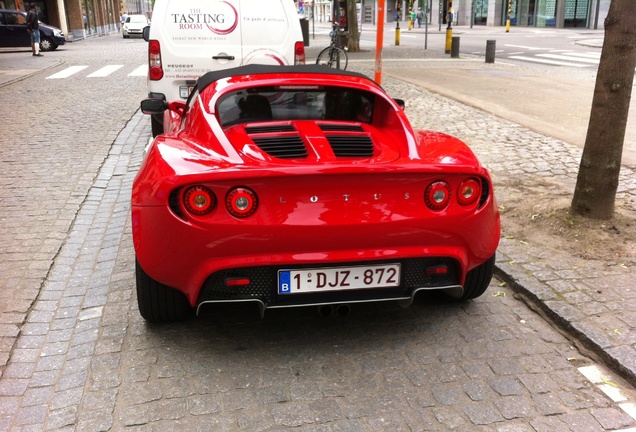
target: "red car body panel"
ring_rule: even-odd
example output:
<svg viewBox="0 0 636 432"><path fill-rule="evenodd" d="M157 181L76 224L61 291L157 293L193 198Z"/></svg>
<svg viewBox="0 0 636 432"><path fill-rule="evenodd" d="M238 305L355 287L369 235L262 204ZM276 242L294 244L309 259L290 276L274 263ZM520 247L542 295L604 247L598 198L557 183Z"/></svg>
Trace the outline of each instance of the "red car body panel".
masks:
<svg viewBox="0 0 636 432"><path fill-rule="evenodd" d="M457 262L459 283L463 284L467 272L487 261L496 251L500 234L500 223L489 174L464 142L447 135L430 131L413 131L403 110L372 81L359 76L317 73L311 68L310 72L242 74L215 80L192 96L184 119L172 111L166 115L166 133L157 137L150 147L133 185L132 202L132 221L135 252L140 266L154 280L183 292L192 306L196 306L203 286L211 275L221 270L260 266L313 268L346 264L381 262L419 257L447 257ZM223 126L215 109L222 97L234 91L259 87L328 86L361 90L375 95L375 109L371 123L295 119L269 122L252 122ZM367 136L373 142L373 154L368 157L338 157L330 145L326 130L340 123L351 125L351 130L333 132L346 141L350 137ZM269 154L255 143L259 137L286 137L300 137L308 153L304 158L281 159ZM217 201L213 211L203 216L191 214L181 208L182 190L191 185L204 185L213 191ZM232 216L225 207L226 195L235 187L249 188L258 196L258 210L252 215L243 219ZM425 205L424 194L427 185L440 180L450 185L451 197L449 204L441 210L432 210ZM484 190L481 199L469 205L461 205L455 197L460 183L468 178L478 179ZM272 125L291 132L249 132L249 129Z"/></svg>

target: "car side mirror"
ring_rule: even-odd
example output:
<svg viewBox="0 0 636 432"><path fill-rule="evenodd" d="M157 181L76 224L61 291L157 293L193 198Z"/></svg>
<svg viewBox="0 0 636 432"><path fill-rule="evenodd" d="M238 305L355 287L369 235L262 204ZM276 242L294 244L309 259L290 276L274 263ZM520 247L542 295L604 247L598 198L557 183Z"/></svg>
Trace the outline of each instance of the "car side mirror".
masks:
<svg viewBox="0 0 636 432"><path fill-rule="evenodd" d="M149 40L149 36L150 26L145 26L142 32L142 36L143 38L147 43Z"/></svg>
<svg viewBox="0 0 636 432"><path fill-rule="evenodd" d="M394 98L394 100L401 109L401 110L405 110L405 101L402 99Z"/></svg>
<svg viewBox="0 0 636 432"><path fill-rule="evenodd" d="M182 118L184 114L186 109L186 103L181 101L173 101L168 104L168 108L172 111L176 112Z"/></svg>
<svg viewBox="0 0 636 432"><path fill-rule="evenodd" d="M159 115L163 114L168 107L168 103L163 99L149 98L150 99L145 99L141 101L140 105L141 111L145 114L155 115Z"/></svg>

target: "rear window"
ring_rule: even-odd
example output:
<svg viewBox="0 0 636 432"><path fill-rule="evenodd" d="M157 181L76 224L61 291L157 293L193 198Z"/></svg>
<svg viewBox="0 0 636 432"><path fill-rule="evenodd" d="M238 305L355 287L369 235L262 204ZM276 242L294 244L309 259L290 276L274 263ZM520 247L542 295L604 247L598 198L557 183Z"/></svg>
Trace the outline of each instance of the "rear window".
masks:
<svg viewBox="0 0 636 432"><path fill-rule="evenodd" d="M230 93L219 99L216 111L222 126L251 122L293 120L317 120L350 121L368 123L372 121L375 98L373 93L355 89L329 86L286 86L284 87L273 87L246 89Z"/></svg>

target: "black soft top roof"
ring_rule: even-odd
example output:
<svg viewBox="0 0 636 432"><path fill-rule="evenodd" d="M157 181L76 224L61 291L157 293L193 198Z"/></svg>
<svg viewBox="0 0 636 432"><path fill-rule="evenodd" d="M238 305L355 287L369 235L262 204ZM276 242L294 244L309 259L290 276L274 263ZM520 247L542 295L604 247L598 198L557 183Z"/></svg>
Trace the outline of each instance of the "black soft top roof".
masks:
<svg viewBox="0 0 636 432"><path fill-rule="evenodd" d="M345 71L314 64L304 65L283 66L275 65L263 65L253 64L251 65L241 66L233 68L219 70L208 72L199 78L197 82L197 90L200 92L212 83L221 79L233 76L245 75L268 74L284 74L289 73L322 74L341 75L358 77L370 80L368 76L358 73L349 71Z"/></svg>

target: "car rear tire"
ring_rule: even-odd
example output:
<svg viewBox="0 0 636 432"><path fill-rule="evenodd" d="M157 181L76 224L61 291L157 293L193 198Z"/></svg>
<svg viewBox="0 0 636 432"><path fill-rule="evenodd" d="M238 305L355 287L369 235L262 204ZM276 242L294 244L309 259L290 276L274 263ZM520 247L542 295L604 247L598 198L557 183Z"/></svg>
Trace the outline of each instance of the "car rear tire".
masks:
<svg viewBox="0 0 636 432"><path fill-rule="evenodd" d="M482 295L488 287L493 276L496 253L491 258L482 264L467 273L463 295L456 300L463 301L476 298Z"/></svg>
<svg viewBox="0 0 636 432"><path fill-rule="evenodd" d="M42 38L40 42L40 50L43 51L51 51L56 50L58 46L53 43L49 38Z"/></svg>
<svg viewBox="0 0 636 432"><path fill-rule="evenodd" d="M163 123L154 115L152 115L151 118L151 124L152 136L155 137L163 133L164 131Z"/></svg>
<svg viewBox="0 0 636 432"><path fill-rule="evenodd" d="M184 294L180 291L160 283L153 279L144 271L136 259L136 287L138 303L138 307L141 315L147 321L155 323L165 323L181 321L192 315L193 311Z"/></svg>

